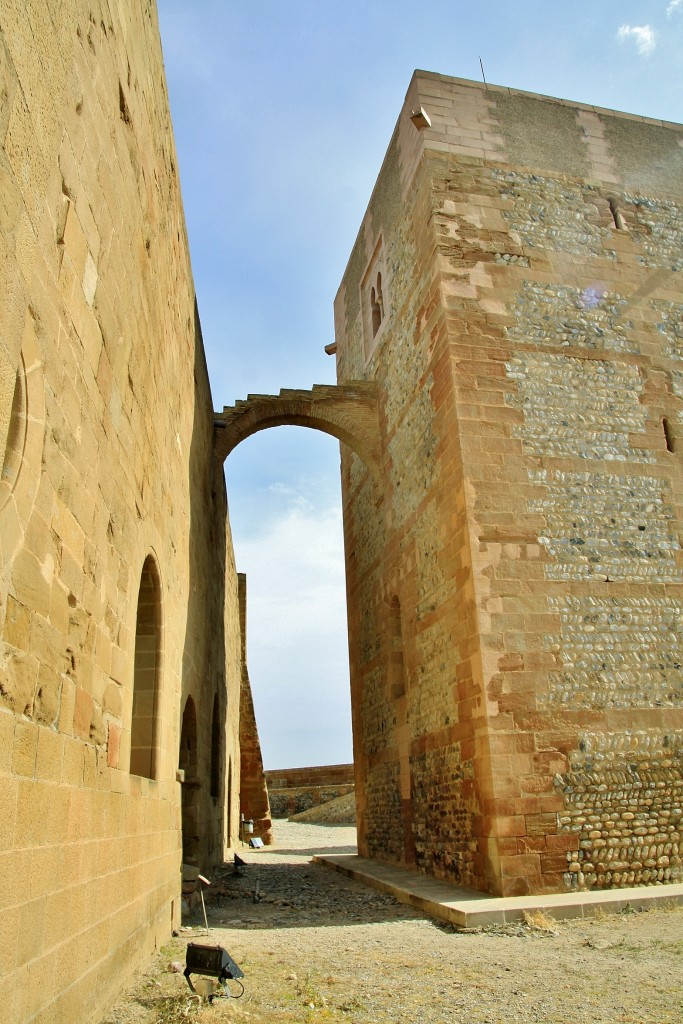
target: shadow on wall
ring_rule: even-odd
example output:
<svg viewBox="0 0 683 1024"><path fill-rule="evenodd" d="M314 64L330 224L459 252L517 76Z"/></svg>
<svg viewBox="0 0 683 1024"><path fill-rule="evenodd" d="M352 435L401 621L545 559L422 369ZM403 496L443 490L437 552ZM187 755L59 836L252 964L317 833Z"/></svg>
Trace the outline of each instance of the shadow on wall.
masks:
<svg viewBox="0 0 683 1024"><path fill-rule="evenodd" d="M185 770L182 799L183 860L205 869L222 862L225 838L229 831L226 815L228 800L225 790L228 762L225 725L228 706L226 633L225 628L227 516L227 498L221 465L214 458L213 435L213 410L197 306L195 301L195 394L193 426L189 454L189 511L190 519L188 603L183 660L182 701L178 712L183 715L178 766Z"/></svg>

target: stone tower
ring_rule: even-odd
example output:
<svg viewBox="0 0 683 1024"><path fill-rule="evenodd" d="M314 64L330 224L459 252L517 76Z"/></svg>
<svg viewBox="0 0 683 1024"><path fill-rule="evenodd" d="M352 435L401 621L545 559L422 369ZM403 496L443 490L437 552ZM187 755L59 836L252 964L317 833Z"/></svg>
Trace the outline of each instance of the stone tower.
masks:
<svg viewBox="0 0 683 1024"><path fill-rule="evenodd" d="M374 382L378 397L382 467L379 479L346 447L342 462L355 754L361 854L410 865L467 886L502 894L663 883L681 878L680 836L683 783L682 517L683 397L683 126L417 71L413 79L335 302L337 380Z"/></svg>

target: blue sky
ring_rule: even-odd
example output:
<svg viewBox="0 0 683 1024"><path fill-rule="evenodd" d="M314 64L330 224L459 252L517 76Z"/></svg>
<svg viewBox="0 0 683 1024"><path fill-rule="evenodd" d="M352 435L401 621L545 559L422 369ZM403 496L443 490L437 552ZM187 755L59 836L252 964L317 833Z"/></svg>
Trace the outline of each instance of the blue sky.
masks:
<svg viewBox="0 0 683 1024"><path fill-rule="evenodd" d="M334 361L322 351L333 338L333 301L414 68L480 80L480 55L488 82L674 121L683 121L683 0L578 0L562 5L543 0L472 3L423 0L423 4L317 0L243 0L157 0L197 297L216 409L248 394L334 382ZM352 759L339 479L339 450L335 439L303 428L277 428L249 438L226 461L231 523L239 570L248 573L248 659L266 768L345 762Z"/></svg>

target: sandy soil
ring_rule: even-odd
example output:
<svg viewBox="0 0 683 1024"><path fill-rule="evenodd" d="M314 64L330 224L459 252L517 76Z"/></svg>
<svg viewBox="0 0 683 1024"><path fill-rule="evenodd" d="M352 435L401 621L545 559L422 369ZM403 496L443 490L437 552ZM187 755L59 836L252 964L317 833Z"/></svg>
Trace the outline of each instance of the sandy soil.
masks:
<svg viewBox="0 0 683 1024"><path fill-rule="evenodd" d="M554 922L540 915L533 923L462 932L440 925L386 896L309 862L313 852L355 852L355 829L348 827L276 822L277 847L239 851L248 865L239 876L229 867L212 877L211 899L207 903L211 936L206 937L200 911L143 976L139 976L104 1020L102 1024L174 1024L188 1020L206 1024L234 1021L246 1024L386 1024L632 1024L681 1024L683 1020L683 909L607 915L587 922ZM189 941L224 946L245 973L243 998L208 1002L192 997L183 976L169 969L174 962L184 970L185 948Z"/></svg>

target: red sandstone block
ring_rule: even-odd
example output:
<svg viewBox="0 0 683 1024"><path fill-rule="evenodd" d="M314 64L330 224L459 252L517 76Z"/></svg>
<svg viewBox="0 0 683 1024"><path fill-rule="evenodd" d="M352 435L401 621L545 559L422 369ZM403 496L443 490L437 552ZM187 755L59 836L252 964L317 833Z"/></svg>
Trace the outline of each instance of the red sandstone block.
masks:
<svg viewBox="0 0 683 1024"><path fill-rule="evenodd" d="M516 814L533 815L541 813L542 809L541 799L537 796L524 795L515 800L515 804Z"/></svg>
<svg viewBox="0 0 683 1024"><path fill-rule="evenodd" d="M510 816L503 816L501 815L493 820L490 834L496 836L522 836L526 834L526 820L522 815Z"/></svg>
<svg viewBox="0 0 683 1024"><path fill-rule="evenodd" d="M516 840L517 846L516 853L544 853L546 850L546 841L544 837L539 837L525 836Z"/></svg>
<svg viewBox="0 0 683 1024"><path fill-rule="evenodd" d="M498 658L498 668L500 672L509 671L519 671L524 669L524 659L522 655L518 653L508 653Z"/></svg>
<svg viewBox="0 0 683 1024"><path fill-rule="evenodd" d="M519 852L518 845L520 841L517 837L500 837L497 842L498 854L501 856L506 855L511 856L516 854Z"/></svg>
<svg viewBox="0 0 683 1024"><path fill-rule="evenodd" d="M107 754L107 763L110 768L118 768L119 762L121 733L122 731L120 727L114 723L110 721L108 731Z"/></svg>
<svg viewBox="0 0 683 1024"><path fill-rule="evenodd" d="M564 808L564 796L560 793L544 793L539 796L539 798L541 809L544 813L552 813L554 814L563 810Z"/></svg>
<svg viewBox="0 0 683 1024"><path fill-rule="evenodd" d="M91 695L84 689L78 688L76 692L74 716L74 734L81 739L89 739L91 721L92 719L93 701Z"/></svg>
<svg viewBox="0 0 683 1024"><path fill-rule="evenodd" d="M557 833L557 819L555 813L541 813L534 815L527 815L525 819L526 823L526 834L536 836L544 836Z"/></svg>
<svg viewBox="0 0 683 1024"><path fill-rule="evenodd" d="M540 855L528 853L526 854L521 854L501 856L500 861L501 871L502 877L508 877L521 876L526 877L536 875L540 873Z"/></svg>
<svg viewBox="0 0 683 1024"><path fill-rule="evenodd" d="M579 848L579 833L560 833L562 834L548 835L545 838L546 845L549 853L557 853L576 850Z"/></svg>
<svg viewBox="0 0 683 1024"><path fill-rule="evenodd" d="M565 855L561 854L546 854L541 856L541 867L543 872L562 872L567 870L567 860Z"/></svg>
<svg viewBox="0 0 683 1024"><path fill-rule="evenodd" d="M515 877L501 879L501 895L505 897L520 896L528 894L532 889L533 884L533 891L537 891L535 880L536 876L531 880L525 876L519 876Z"/></svg>
<svg viewBox="0 0 683 1024"><path fill-rule="evenodd" d="M507 816L513 816L519 813L517 805L518 801L513 798L503 799L493 796L488 796L482 799L481 803L484 814L490 818L494 818L500 815Z"/></svg>
<svg viewBox="0 0 683 1024"><path fill-rule="evenodd" d="M520 780L520 787L523 793L528 794L538 794L553 791L553 781L552 777L545 774L532 774L523 776Z"/></svg>
<svg viewBox="0 0 683 1024"><path fill-rule="evenodd" d="M493 753L509 754L514 755L532 753L534 750L534 738L532 734L519 732L515 733L504 733L492 733L489 738L490 751ZM525 759L524 763L527 769L530 763Z"/></svg>
<svg viewBox="0 0 683 1024"><path fill-rule="evenodd" d="M514 714L516 712L527 710L531 705L531 696L526 692L522 693L511 693L501 694L498 700L499 712Z"/></svg>
<svg viewBox="0 0 683 1024"><path fill-rule="evenodd" d="M534 754L534 764L539 775L549 775L553 776L566 770L567 764L567 760L562 754L552 751L545 751Z"/></svg>
<svg viewBox="0 0 683 1024"><path fill-rule="evenodd" d="M512 769L511 760L510 756L505 754L492 753L488 761L490 770L493 774L500 773L510 773Z"/></svg>
<svg viewBox="0 0 683 1024"><path fill-rule="evenodd" d="M517 791L520 795L525 795L521 785L521 778L533 777L533 760L531 754L527 753L513 753L510 757L512 771L515 776L516 787ZM537 792L533 790L530 792Z"/></svg>

